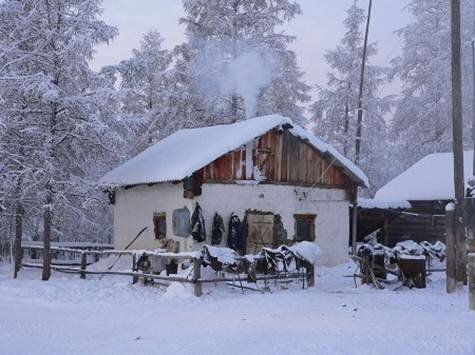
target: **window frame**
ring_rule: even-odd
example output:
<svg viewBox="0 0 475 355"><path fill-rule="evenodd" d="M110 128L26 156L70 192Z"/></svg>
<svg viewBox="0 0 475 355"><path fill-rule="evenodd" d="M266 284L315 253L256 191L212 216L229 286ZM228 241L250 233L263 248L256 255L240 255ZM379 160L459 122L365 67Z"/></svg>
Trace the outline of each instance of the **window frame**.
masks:
<svg viewBox="0 0 475 355"><path fill-rule="evenodd" d="M167 238L167 223L166 212L160 212L158 213L154 213L153 216L154 236L155 240L162 240ZM164 224L165 228L164 235L160 230L160 220L163 219Z"/></svg>
<svg viewBox="0 0 475 355"><path fill-rule="evenodd" d="M296 242L300 242L305 241L314 242L316 239L316 229L315 224L317 216L316 214L307 214L303 213L301 214L294 214L294 239ZM310 232L309 239L303 238L299 238L298 234L297 236L298 230L298 222L308 222L310 225Z"/></svg>

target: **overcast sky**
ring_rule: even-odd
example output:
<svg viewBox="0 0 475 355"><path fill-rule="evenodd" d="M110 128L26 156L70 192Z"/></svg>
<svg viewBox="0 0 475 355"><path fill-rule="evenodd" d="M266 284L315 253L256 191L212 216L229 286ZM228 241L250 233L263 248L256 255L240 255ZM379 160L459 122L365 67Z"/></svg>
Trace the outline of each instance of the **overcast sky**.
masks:
<svg viewBox="0 0 475 355"><path fill-rule="evenodd" d="M110 46L98 48L97 56L93 64L96 69L107 64L114 64L130 56L132 49L138 47L142 34L151 29L157 29L165 39L165 47L170 49L174 46L184 41L184 27L178 24L178 18L183 15L181 0L104 0L104 18L107 23L118 27L120 34ZM342 22L345 17L347 8L352 4L353 0L298 0L303 10L303 15L299 16L286 26L287 33L297 36L297 40L291 47L296 51L301 68L305 71L307 84L313 85L324 85L328 68L323 57L326 50L333 48L337 45L344 33ZM374 0L373 19L370 35L370 40L379 42L379 54L373 63L383 65L387 64L388 60L401 50L401 42L393 32L407 23L410 17L404 9L409 0ZM360 6L367 7L368 0L359 0ZM384 91L395 91L394 87L389 87Z"/></svg>

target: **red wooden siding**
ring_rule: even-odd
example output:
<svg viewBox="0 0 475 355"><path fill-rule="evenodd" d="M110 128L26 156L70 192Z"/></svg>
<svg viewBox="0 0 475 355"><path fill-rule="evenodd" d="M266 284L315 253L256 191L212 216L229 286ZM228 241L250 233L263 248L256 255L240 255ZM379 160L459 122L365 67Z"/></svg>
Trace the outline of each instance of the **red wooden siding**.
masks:
<svg viewBox="0 0 475 355"><path fill-rule="evenodd" d="M294 136L287 130L281 131L273 130L254 140L253 145L253 163L265 177L265 181L271 183L286 183L305 186L328 186L349 187L354 185L346 175L312 146L299 138ZM202 169L198 174L203 177L203 182L230 182L246 179L246 147L243 146L222 156Z"/></svg>

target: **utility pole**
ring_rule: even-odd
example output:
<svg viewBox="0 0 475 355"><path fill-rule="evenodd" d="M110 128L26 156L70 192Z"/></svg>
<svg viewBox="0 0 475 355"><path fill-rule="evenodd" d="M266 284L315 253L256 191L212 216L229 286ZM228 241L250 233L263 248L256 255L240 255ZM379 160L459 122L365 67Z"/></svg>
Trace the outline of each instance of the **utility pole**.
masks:
<svg viewBox="0 0 475 355"><path fill-rule="evenodd" d="M468 183L466 200L465 201L466 219L466 223L468 233L467 240L468 253L475 253L475 38L472 41L472 73L473 95L472 106L473 104L472 113L472 134L473 154L473 158L472 165L473 163L472 177Z"/></svg>
<svg viewBox="0 0 475 355"><path fill-rule="evenodd" d="M475 39L473 39L472 42L472 74L473 94L473 98L472 103L473 107L472 114L472 142L474 146L473 163L473 169L472 174L475 178Z"/></svg>
<svg viewBox="0 0 475 355"><path fill-rule="evenodd" d="M355 164L359 164L360 159L361 143L362 130L363 114L363 101L364 81L367 51L368 42L372 8L372 0L369 0L368 11L366 26L364 43L361 69L360 76L357 116L357 130L356 135L355 158ZM355 188L353 205L352 232L352 254L355 255L356 253L357 231L358 215L358 207L357 203L358 199L358 188Z"/></svg>
<svg viewBox="0 0 475 355"><path fill-rule="evenodd" d="M475 216L474 212L475 208L475 198L472 190L466 201L466 211L468 236L467 241L468 253L468 275L469 297L469 308L471 311L475 311L475 236ZM472 69L473 99L472 103L473 107L472 118L472 142L474 146L473 159L473 169L472 174L475 178L475 38L472 42ZM469 187L473 189L474 185Z"/></svg>
<svg viewBox="0 0 475 355"><path fill-rule="evenodd" d="M358 164L360 159L361 145L362 134L363 112L363 101L364 81L365 71L367 52L368 41L372 7L372 0L369 0L368 12L366 26L364 43L363 50L362 67L361 65L360 81L358 102L357 125L356 140L355 159L355 163Z"/></svg>
<svg viewBox="0 0 475 355"><path fill-rule="evenodd" d="M453 126L453 146L454 168L454 181L455 189L454 232L456 264L456 282L467 283L466 268L465 225L465 190L464 186L463 131L462 91L461 51L461 23L460 0L451 0L451 36L452 58L452 102L453 110L452 114Z"/></svg>

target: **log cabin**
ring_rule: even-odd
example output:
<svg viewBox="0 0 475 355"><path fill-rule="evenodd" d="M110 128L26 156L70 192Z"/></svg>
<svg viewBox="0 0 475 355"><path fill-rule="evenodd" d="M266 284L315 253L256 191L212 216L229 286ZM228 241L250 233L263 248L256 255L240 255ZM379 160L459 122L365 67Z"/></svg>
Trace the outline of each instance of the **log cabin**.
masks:
<svg viewBox="0 0 475 355"><path fill-rule="evenodd" d="M445 213L446 205L454 200L453 153L434 153L423 158L379 189L376 193L374 200L363 200L359 203L358 222L358 241L374 230L381 229L385 245L393 246L398 242L406 240L413 240L417 242L426 241L432 242L440 241L445 242ZM472 175L473 161L473 151L465 151L464 156L464 163L465 181L467 182Z"/></svg>
<svg viewBox="0 0 475 355"><path fill-rule="evenodd" d="M231 124L192 129L183 129L164 139L105 175L101 180L101 184L108 187L110 200L114 207L114 245L118 250L127 247L140 230L147 227L146 231L132 243L131 249L155 249L163 239L176 241L179 251L197 250L205 243L211 244L211 236L216 214L222 215L224 231L220 245L226 246L231 214L237 216L242 223L245 242L244 253L256 253L262 246L271 247L306 240L317 243L322 252L319 264L334 265L348 260L350 205L355 197L358 187L368 187L368 178L360 169L336 150L287 118L277 115L269 115ZM205 241L199 242L192 237L193 222L191 217L199 204L202 216Z"/></svg>

